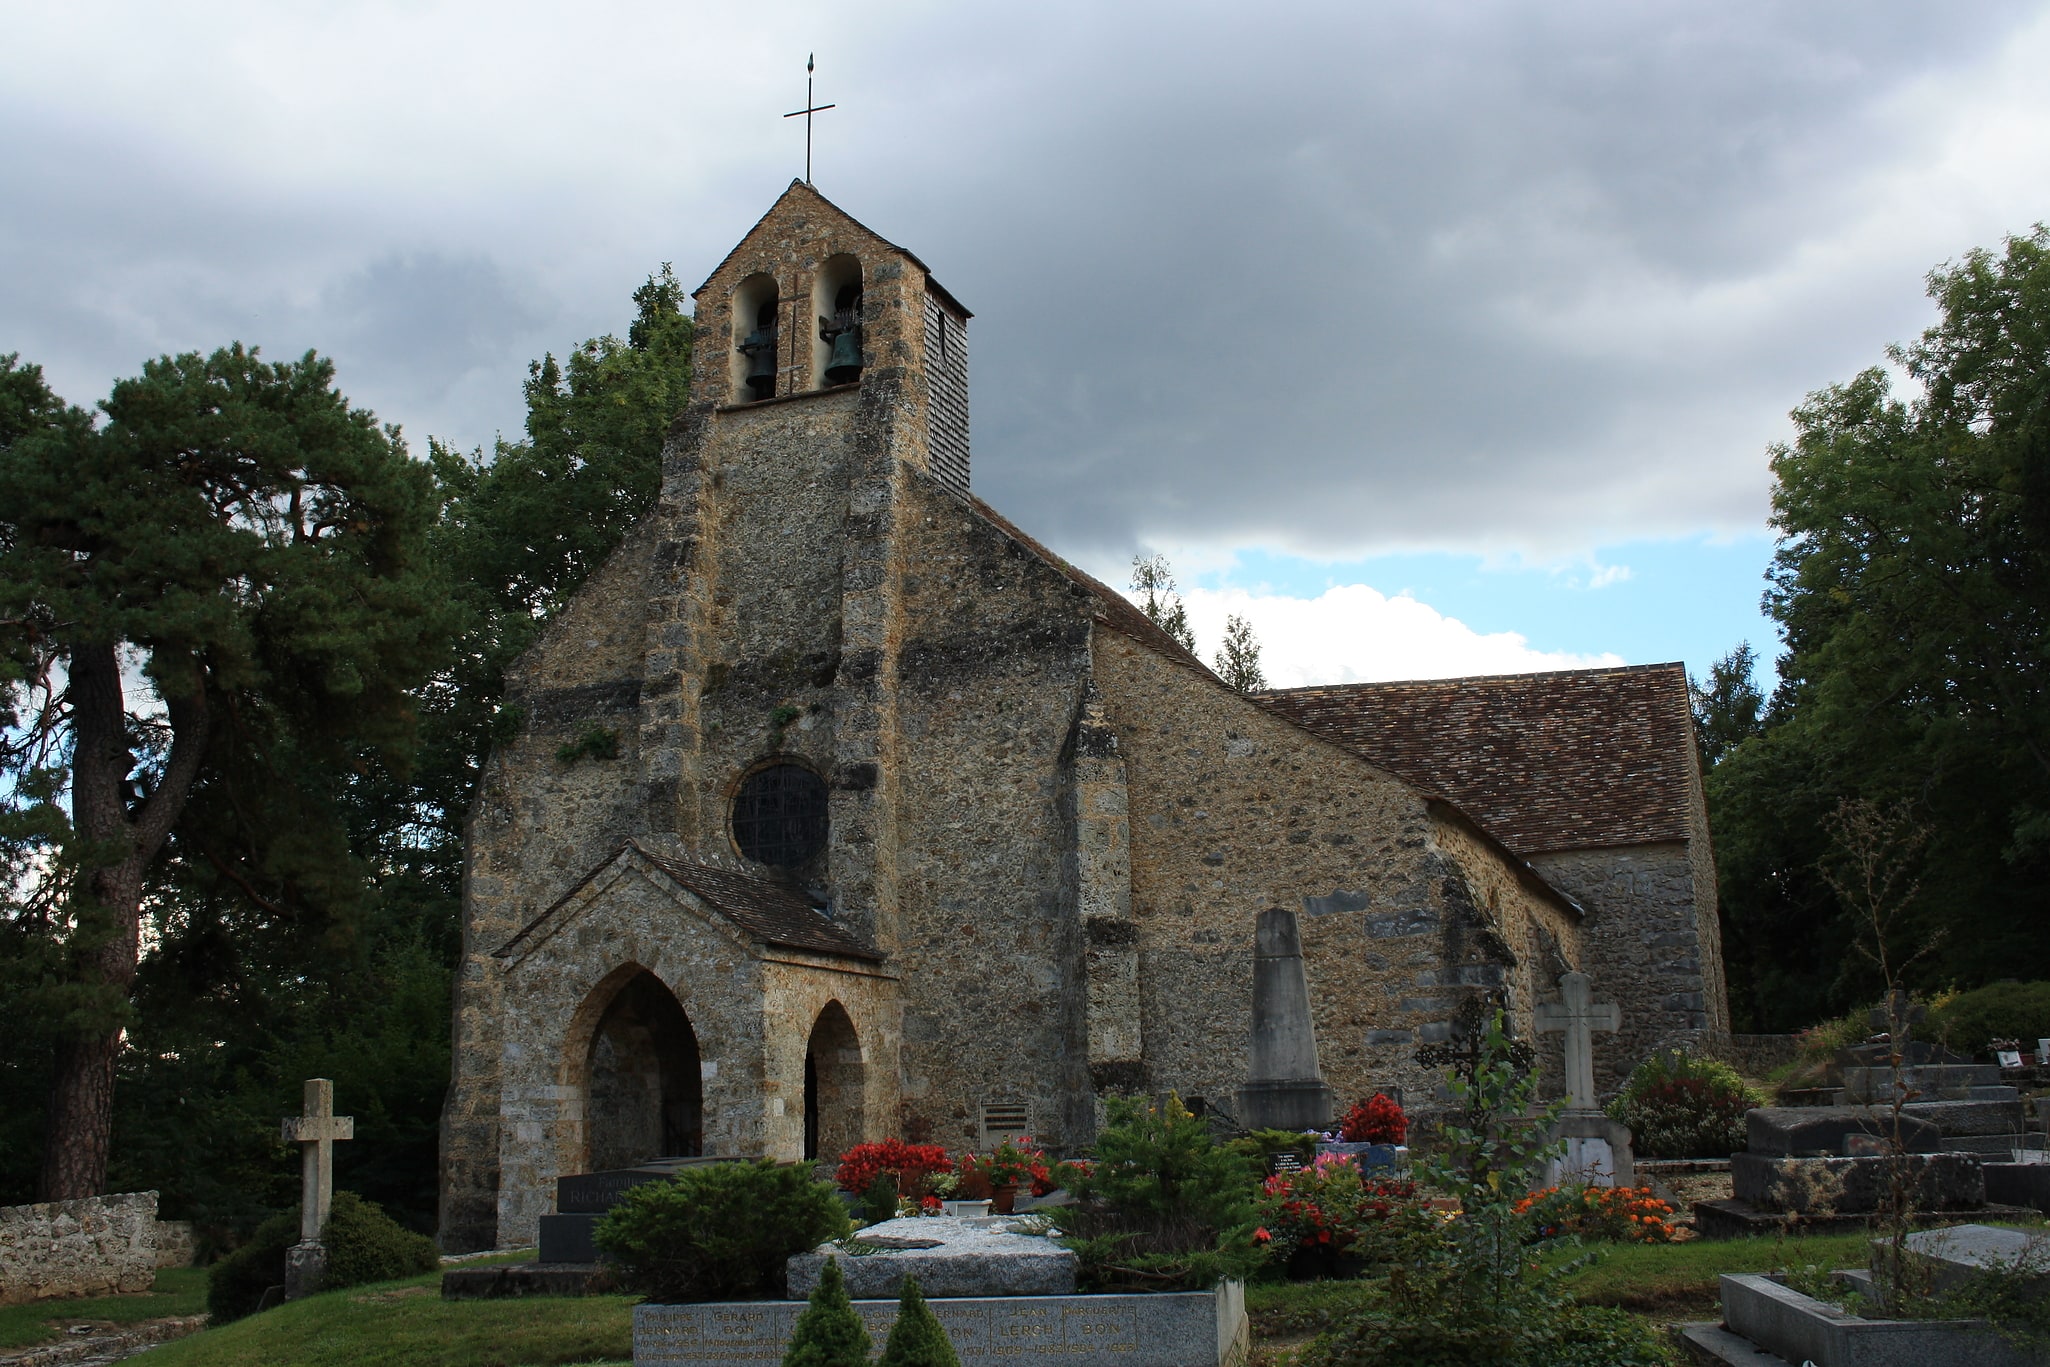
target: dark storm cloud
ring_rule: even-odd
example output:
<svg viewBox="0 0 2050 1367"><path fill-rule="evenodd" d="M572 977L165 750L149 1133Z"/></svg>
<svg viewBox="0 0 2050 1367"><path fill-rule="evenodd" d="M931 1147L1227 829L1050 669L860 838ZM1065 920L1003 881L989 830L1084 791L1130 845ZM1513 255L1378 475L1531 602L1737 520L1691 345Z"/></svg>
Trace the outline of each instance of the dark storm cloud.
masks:
<svg viewBox="0 0 2050 1367"><path fill-rule="evenodd" d="M518 380L548 311L498 265L478 253L392 250L393 226L342 193L278 194L230 174L209 174L140 136L43 122L44 137L9 152L12 195L0 197L0 250L25 268L0 273L0 349L43 364L54 386L73 402L90 405L151 357L245 342L275 361L315 350L337 362L338 384L351 400L389 420L406 419L417 444L430 432L463 431L484 442L509 415L516 432ZM0 118L20 127L26 111L0 106ZM365 243L384 249L366 261Z"/></svg>
<svg viewBox="0 0 2050 1367"><path fill-rule="evenodd" d="M1700 295L1774 277L1803 249L1843 229L1857 185L1903 151L1882 107L1906 80L1980 59L2006 36L1997 17L1968 28L1949 15L1820 4L1800 7L1518 6L1212 14L1212 22L1165 23L1160 12L1099 11L1085 41L1071 28L1002 49L1013 78L984 102L961 81L959 113L930 155L949 170L927 196L900 185L890 225L955 240L921 249L980 315L975 328L977 477L992 498L1071 545L1113 548L1146 536L1218 543L1261 538L1329 552L1393 545L1480 545L1754 523L1762 510L1763 419L1783 411L1806 388L1876 358L1888 331L1856 333L1857 321L1897 320L1927 261L1885 282L1839 277L1823 301L1791 295L1722 325ZM1659 298L1697 307L1696 317L1661 316ZM1891 314L1866 302L1878 284L1892 288Z"/></svg>
<svg viewBox="0 0 2050 1367"><path fill-rule="evenodd" d="M1971 164L1970 150L2050 120L2040 80L1993 79L2016 41L2046 45L2042 3L1945 11L1909 4L1039 5L1035 7L797 3L764 14L685 7L414 6L349 13L209 8L103 31L59 8L31 12L0 51L0 118L25 133L0 150L0 346L45 362L64 393L86 402L149 355L246 339L278 357L313 346L336 358L343 390L387 419L470 446L519 429L525 362L627 323L631 287L663 259L696 284L803 164L795 109L806 50L820 52L819 187L875 229L919 253L972 309L977 487L1067 551L1117 560L1139 541L1217 549L1254 542L1346 558L1400 547L1572 554L1616 538L1757 527L1765 506L1764 448L1805 390L1847 376L1925 320L1918 278L1931 264L2045 215L2013 167ZM49 77L88 45L95 62Z"/></svg>

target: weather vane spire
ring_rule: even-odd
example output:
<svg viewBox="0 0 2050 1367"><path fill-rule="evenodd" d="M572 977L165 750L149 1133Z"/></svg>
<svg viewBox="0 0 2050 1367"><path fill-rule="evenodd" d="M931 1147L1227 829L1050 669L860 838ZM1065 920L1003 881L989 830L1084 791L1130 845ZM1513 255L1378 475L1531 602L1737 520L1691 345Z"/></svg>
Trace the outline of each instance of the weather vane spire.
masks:
<svg viewBox="0 0 2050 1367"><path fill-rule="evenodd" d="M815 66L815 54L808 54L806 108L785 115L786 119L802 115L806 120L806 143L805 182L810 185L812 178L812 114L836 107L836 104L815 105L813 101L813 74Z"/></svg>

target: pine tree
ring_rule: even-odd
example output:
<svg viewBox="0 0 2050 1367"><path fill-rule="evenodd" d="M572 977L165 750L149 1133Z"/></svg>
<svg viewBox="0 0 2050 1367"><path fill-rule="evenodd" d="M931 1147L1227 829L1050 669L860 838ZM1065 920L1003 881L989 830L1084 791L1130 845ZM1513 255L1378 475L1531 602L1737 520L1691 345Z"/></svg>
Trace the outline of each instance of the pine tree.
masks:
<svg viewBox="0 0 2050 1367"><path fill-rule="evenodd" d="M781 1367L867 1367L872 1342L864 1323L851 1304L836 1257L828 1257L804 1312L798 1317Z"/></svg>
<svg viewBox="0 0 2050 1367"><path fill-rule="evenodd" d="M1233 613L1228 616L1222 645L1214 657L1215 671L1224 682L1241 693L1249 693L1267 688L1267 681L1260 666L1261 647L1248 620Z"/></svg>
<svg viewBox="0 0 2050 1367"><path fill-rule="evenodd" d="M928 1306L915 1278L907 1275L903 1285L898 1316L876 1367L960 1367L958 1356L939 1321Z"/></svg>
<svg viewBox="0 0 2050 1367"><path fill-rule="evenodd" d="M1196 642L1177 585L1164 555L1156 554L1151 557L1134 557L1131 590L1145 595L1141 607L1145 615L1191 653L1195 652Z"/></svg>
<svg viewBox="0 0 2050 1367"><path fill-rule="evenodd" d="M411 751L415 707L406 692L430 671L449 635L448 590L424 551L434 508L431 476L397 437L333 388L333 365L315 355L273 365L242 345L160 359L115 386L96 417L55 399L35 368L0 355L0 890L0 923L39 966L35 1018L55 1024L40 1200L74 1199L106 1191L117 1067L133 1021L146 903L155 909L158 934L193 902L161 897L166 879L232 886L281 924L311 927L341 942L369 879L346 842L345 775Z"/></svg>

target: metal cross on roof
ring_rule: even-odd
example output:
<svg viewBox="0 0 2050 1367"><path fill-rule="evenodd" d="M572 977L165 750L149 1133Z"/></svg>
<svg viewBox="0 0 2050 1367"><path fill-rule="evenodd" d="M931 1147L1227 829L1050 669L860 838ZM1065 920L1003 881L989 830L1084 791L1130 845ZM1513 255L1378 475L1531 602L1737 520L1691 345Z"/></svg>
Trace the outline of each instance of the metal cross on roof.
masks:
<svg viewBox="0 0 2050 1367"><path fill-rule="evenodd" d="M812 114L836 107L836 104L817 105L813 104L813 75L815 63L815 54L808 54L806 108L786 114L786 118L802 116L806 118L806 156L805 179L807 184L811 184L812 120Z"/></svg>

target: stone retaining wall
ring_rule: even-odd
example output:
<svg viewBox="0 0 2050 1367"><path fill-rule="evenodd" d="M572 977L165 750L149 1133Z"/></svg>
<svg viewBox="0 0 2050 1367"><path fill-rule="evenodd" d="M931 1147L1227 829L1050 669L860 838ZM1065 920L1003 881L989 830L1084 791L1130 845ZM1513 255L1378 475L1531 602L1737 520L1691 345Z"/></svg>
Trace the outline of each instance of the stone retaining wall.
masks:
<svg viewBox="0 0 2050 1367"><path fill-rule="evenodd" d="M0 1305L52 1298L146 1291L154 1284L157 1258L156 1237L157 1192L151 1191L0 1208Z"/></svg>
<svg viewBox="0 0 2050 1367"><path fill-rule="evenodd" d="M191 1221L166 1221L158 1220L155 1227L156 1268L180 1268L193 1266L198 1262L196 1231Z"/></svg>

